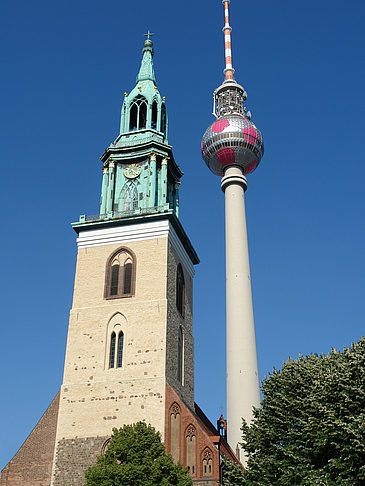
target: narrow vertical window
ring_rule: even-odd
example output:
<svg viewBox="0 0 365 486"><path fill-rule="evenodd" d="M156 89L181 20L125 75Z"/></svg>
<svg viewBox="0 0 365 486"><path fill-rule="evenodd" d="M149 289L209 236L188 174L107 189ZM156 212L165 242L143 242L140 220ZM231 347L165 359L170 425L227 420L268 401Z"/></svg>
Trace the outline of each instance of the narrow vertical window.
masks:
<svg viewBox="0 0 365 486"><path fill-rule="evenodd" d="M124 203L124 211L129 211L131 208L131 197L130 190L128 187L125 194Z"/></svg>
<svg viewBox="0 0 365 486"><path fill-rule="evenodd" d="M178 376L178 380L182 385L183 383L183 356L184 340L183 333L181 325L178 332L178 354L177 365L178 369L177 372Z"/></svg>
<svg viewBox="0 0 365 486"><path fill-rule="evenodd" d="M176 306L180 314L181 314L183 318L185 314L185 287L184 276L181 264L179 264L177 268L176 287Z"/></svg>
<svg viewBox="0 0 365 486"><path fill-rule="evenodd" d="M142 102L139 108L139 129L143 129L146 128L147 114L147 104L144 102Z"/></svg>
<svg viewBox="0 0 365 486"><path fill-rule="evenodd" d="M110 292L110 296L114 296L118 295L119 277L119 264L117 263L118 264L113 264L111 268L111 275Z"/></svg>
<svg viewBox="0 0 365 486"><path fill-rule="evenodd" d="M134 102L133 104L130 111L130 125L129 129L132 131L137 129L137 124L138 108L136 104Z"/></svg>
<svg viewBox="0 0 365 486"><path fill-rule="evenodd" d="M152 118L151 127L152 129L156 129L157 127L157 122L158 114L157 103L155 100L152 105Z"/></svg>
<svg viewBox="0 0 365 486"><path fill-rule="evenodd" d="M166 138L167 120L166 108L164 104L162 105L161 118L161 131L165 136Z"/></svg>
<svg viewBox="0 0 365 486"><path fill-rule="evenodd" d="M124 336L123 332L119 332L118 338L117 355L117 367L120 368L122 367L123 359L123 352Z"/></svg>
<svg viewBox="0 0 365 486"><path fill-rule="evenodd" d="M194 426L191 425L187 428L185 441L186 461L186 465L189 470L190 475L192 478L196 477L196 431Z"/></svg>
<svg viewBox="0 0 365 486"><path fill-rule="evenodd" d="M180 437L180 408L178 404L174 403L170 410L170 452L176 464L180 459L180 448L181 444Z"/></svg>
<svg viewBox="0 0 365 486"><path fill-rule="evenodd" d="M114 331L111 336L110 345L109 364L109 368L114 368L115 362L115 353L116 335Z"/></svg>
<svg viewBox="0 0 365 486"><path fill-rule="evenodd" d="M131 294L132 276L132 263L129 262L124 265L124 277L123 294Z"/></svg>

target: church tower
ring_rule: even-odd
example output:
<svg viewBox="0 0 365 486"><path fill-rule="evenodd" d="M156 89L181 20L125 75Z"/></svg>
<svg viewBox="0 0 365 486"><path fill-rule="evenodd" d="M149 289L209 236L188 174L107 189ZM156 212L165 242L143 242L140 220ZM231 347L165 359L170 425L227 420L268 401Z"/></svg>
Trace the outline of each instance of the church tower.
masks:
<svg viewBox="0 0 365 486"><path fill-rule="evenodd" d="M102 155L103 171L100 214L95 216L81 216L80 221L72 225L78 235L78 251L73 302L70 317L63 382L60 396L52 486L64 486L69 480L71 457L74 480L71 484L80 484L85 470L100 451L114 427L143 420L151 424L164 435L166 388L168 384L189 408L194 409L194 347L192 331L192 306L194 266L199 260L178 219L179 187L182 173L175 161L167 137L168 124L165 102L158 90L154 73L152 40L148 39L144 43L142 63L133 90L125 96L121 112L120 134Z"/></svg>
<svg viewBox="0 0 365 486"><path fill-rule="evenodd" d="M179 220L179 189L182 172L175 161L168 139L168 122L165 101L158 92L153 65L153 47L149 33L143 48L141 66L133 90L124 96L119 134L101 156L103 174L99 214L92 216L83 215L72 225L78 236L77 241L78 250L73 299L69 323L63 381L60 391L19 451L2 471L0 486L84 486L85 472L106 448L113 429L144 420L160 432L167 451L188 470L196 486L216 486L221 478L221 460L223 455L236 459L226 441L226 423L222 416L215 428L194 401L193 279L195 266L200 261Z"/></svg>

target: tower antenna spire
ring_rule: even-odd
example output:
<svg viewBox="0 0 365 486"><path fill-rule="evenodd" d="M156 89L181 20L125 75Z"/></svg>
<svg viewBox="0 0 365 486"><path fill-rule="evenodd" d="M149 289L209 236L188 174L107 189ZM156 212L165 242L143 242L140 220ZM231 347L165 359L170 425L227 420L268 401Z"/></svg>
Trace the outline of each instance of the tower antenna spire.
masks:
<svg viewBox="0 0 365 486"><path fill-rule="evenodd" d="M225 39L225 60L226 66L224 70L225 76L225 80L234 80L234 69L232 65L232 58L231 37L231 33L232 29L229 22L229 8L230 0L221 0L224 5L225 15L225 24L223 28Z"/></svg>

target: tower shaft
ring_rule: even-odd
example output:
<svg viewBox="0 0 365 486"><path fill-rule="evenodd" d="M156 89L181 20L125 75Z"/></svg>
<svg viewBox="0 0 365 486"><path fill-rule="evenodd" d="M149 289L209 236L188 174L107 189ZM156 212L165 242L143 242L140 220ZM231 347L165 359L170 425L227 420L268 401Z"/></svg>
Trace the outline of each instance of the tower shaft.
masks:
<svg viewBox="0 0 365 486"><path fill-rule="evenodd" d="M260 397L256 345L249 258L244 196L247 186L247 182L240 167L230 166L225 171L221 186L225 194L226 248L226 301L227 341L227 413L228 441L231 447L235 452L242 439L240 430L243 417L248 423L253 419L252 406L259 407Z"/></svg>

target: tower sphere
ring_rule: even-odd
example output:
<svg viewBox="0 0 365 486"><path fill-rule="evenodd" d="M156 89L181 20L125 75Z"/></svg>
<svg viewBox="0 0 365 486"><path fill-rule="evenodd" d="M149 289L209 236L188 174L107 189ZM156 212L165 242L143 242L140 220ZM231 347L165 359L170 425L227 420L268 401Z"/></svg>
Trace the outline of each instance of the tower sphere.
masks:
<svg viewBox="0 0 365 486"><path fill-rule="evenodd" d="M264 152L263 138L261 133L251 120L247 116L240 114L229 114L220 117L207 129L203 137L201 148L203 158L209 169L217 175L222 176L226 167L232 165L241 167L245 175L254 171L260 162Z"/></svg>

